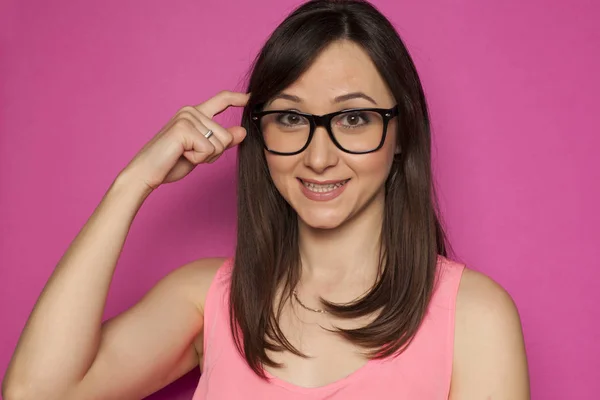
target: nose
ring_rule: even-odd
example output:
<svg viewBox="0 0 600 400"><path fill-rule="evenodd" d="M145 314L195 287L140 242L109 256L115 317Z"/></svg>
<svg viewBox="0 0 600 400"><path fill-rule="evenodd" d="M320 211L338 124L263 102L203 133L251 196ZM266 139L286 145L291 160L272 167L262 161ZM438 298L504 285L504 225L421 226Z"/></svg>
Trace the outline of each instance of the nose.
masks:
<svg viewBox="0 0 600 400"><path fill-rule="evenodd" d="M339 151L329 136L327 130L323 127L317 127L309 145L304 152L304 163L306 167L310 168L319 174L336 165L339 160Z"/></svg>

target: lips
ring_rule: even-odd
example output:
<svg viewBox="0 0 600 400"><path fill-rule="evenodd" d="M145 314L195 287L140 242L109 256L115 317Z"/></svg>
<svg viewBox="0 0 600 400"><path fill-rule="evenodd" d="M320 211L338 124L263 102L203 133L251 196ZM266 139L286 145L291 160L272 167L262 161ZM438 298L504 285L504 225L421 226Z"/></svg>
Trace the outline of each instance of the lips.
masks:
<svg viewBox="0 0 600 400"><path fill-rule="evenodd" d="M311 190L319 193L324 192L330 191L342 186L347 183L350 179L340 180L331 180L323 181L309 180L299 179L304 186Z"/></svg>
<svg viewBox="0 0 600 400"><path fill-rule="evenodd" d="M298 178L303 193L308 199L316 201L324 201L331 200L339 196L344 190L350 179L320 181L309 179L302 179Z"/></svg>

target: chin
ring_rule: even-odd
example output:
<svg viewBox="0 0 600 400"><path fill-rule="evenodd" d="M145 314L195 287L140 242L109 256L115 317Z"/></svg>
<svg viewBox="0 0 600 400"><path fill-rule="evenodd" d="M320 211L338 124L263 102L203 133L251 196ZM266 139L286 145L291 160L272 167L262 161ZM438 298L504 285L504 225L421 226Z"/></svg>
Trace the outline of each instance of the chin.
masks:
<svg viewBox="0 0 600 400"><path fill-rule="evenodd" d="M319 229L328 230L337 228L343 224L347 220L337 212L335 213L309 212L298 212L299 219L306 225L311 228L315 229Z"/></svg>

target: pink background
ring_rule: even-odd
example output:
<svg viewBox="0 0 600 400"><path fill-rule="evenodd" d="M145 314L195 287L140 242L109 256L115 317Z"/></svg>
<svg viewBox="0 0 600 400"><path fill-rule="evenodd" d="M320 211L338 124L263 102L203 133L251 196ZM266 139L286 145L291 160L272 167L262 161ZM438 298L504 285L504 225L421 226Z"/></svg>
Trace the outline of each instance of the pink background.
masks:
<svg viewBox="0 0 600 400"><path fill-rule="evenodd" d="M598 161L600 114L598 110L600 55L599 2L592 0L494 0L381 0L375 2L399 29L421 73L433 115L436 174L449 233L459 260L493 277L511 293L521 312L528 353L534 399L596 399L600 390L599 280L600 168ZM250 61L273 28L299 1L286 0L234 1L74 1L3 1L0 10L1 44L0 85L0 377L4 372L22 327L55 264L92 211L112 180L143 144L183 105L197 103L223 89L240 89ZM233 250L235 211L235 152L229 152L219 163L200 167L184 181L161 188L147 201L134 224L116 274L107 307L108 317L128 307L170 270L190 260L204 256L229 255ZM155 399L190 399L197 376L197 371L150 398ZM226 124L237 120L240 113L229 113L218 120Z"/></svg>

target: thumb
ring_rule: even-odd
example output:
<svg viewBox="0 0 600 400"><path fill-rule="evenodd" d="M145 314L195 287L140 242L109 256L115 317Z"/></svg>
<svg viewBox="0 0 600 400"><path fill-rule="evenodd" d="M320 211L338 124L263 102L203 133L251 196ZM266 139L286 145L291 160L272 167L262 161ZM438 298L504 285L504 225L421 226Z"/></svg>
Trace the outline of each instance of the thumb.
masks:
<svg viewBox="0 0 600 400"><path fill-rule="evenodd" d="M243 141L247 134L247 133L246 129L240 126L235 126L227 129L233 137L233 139L231 143L228 147L232 147L237 145Z"/></svg>

